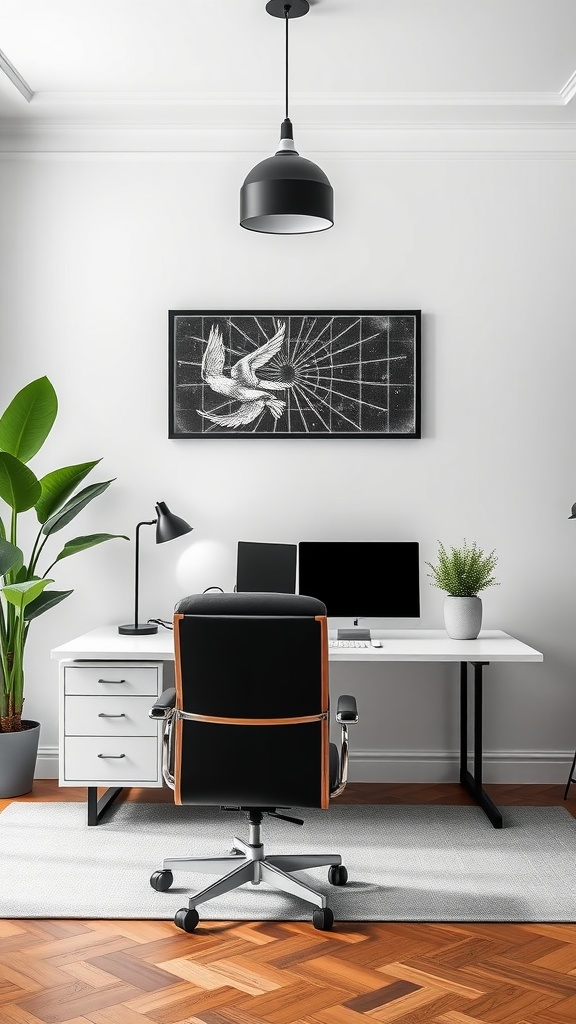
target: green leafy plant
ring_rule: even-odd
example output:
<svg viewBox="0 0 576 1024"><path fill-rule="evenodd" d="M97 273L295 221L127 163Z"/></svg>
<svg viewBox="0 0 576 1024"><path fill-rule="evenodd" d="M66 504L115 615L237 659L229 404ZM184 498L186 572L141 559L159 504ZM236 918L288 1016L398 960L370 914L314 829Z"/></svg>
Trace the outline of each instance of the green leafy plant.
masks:
<svg viewBox="0 0 576 1024"><path fill-rule="evenodd" d="M451 596L475 596L481 591L492 585L499 585L492 575L498 560L493 549L488 555L474 541L470 546L465 539L461 548L451 547L448 553L443 544L439 542L437 564L426 563L432 571L428 575L433 581L433 585L445 591Z"/></svg>
<svg viewBox="0 0 576 1024"><path fill-rule="evenodd" d="M0 498L8 507L7 519L0 518L0 733L21 731L24 696L24 653L30 622L68 597L73 591L48 590L53 581L49 574L57 562L71 555L117 537L126 536L101 533L77 537L67 542L41 575L39 565L46 543L77 516L86 505L109 487L112 479L75 490L100 460L59 468L38 479L27 464L41 448L50 432L57 414L58 404L55 390L47 377L41 377L27 385L16 395L0 418ZM29 554L25 555L18 543L19 515L34 509L39 528Z"/></svg>

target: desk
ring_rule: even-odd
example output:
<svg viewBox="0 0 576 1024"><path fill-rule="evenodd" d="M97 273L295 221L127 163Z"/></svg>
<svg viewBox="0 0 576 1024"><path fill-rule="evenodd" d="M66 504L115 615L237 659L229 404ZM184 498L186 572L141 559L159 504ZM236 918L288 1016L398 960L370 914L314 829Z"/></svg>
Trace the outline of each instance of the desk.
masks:
<svg viewBox="0 0 576 1024"><path fill-rule="evenodd" d="M160 738L158 724L147 718L148 709L162 690L164 664L174 661L173 639L171 631L160 630L157 634L134 637L119 635L115 626L105 626L93 630L54 649L50 655L60 661L60 786L85 785L88 790L88 823L94 826L124 785L162 787ZM443 630L372 630L372 635L382 641L382 648L329 649L330 662L442 662L459 664L460 694L460 781L484 810L494 827L502 828L502 815L482 787L483 669L493 662L543 662L543 654L500 630L482 630L477 640L451 640ZM472 668L473 735L473 772L468 770L468 665ZM97 788L112 786L103 797L98 801Z"/></svg>

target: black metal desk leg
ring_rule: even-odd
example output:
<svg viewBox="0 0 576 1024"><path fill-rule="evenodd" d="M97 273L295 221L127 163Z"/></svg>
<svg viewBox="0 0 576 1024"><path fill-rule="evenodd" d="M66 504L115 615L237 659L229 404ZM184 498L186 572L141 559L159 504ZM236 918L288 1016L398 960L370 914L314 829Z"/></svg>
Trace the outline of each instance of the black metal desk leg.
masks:
<svg viewBox="0 0 576 1024"><path fill-rule="evenodd" d="M574 776L576 765L576 751L574 757L571 767L564 793L563 798L565 800L567 799L569 788L572 782L576 782L576 778Z"/></svg>
<svg viewBox="0 0 576 1024"><path fill-rule="evenodd" d="M461 662L460 665L460 783L464 783L464 775L468 769L468 706L467 683L467 671L468 667L466 662Z"/></svg>
<svg viewBox="0 0 576 1024"><path fill-rule="evenodd" d="M99 824L103 816L111 805L122 791L123 787L107 789L99 800L97 787L87 787L87 822L88 826L95 826Z"/></svg>
<svg viewBox="0 0 576 1024"><path fill-rule="evenodd" d="M460 781L484 811L495 828L502 828L503 822L501 813L482 787L483 749L483 689L482 668L489 663L473 662L474 714L474 748L473 753L474 775L469 772L467 766L467 740L468 718L467 683L467 663L462 662L460 673L461 707L460 723L461 733L460 737L461 747Z"/></svg>

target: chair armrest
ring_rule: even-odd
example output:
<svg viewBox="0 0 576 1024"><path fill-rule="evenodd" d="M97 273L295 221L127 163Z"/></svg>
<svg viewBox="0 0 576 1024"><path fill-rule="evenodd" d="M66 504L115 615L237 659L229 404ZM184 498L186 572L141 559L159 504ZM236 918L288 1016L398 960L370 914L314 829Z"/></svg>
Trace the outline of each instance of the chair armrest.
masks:
<svg viewBox="0 0 576 1024"><path fill-rule="evenodd" d="M340 695L338 699L336 718L337 722L341 724L348 723L354 723L358 722L358 713L356 699L353 695Z"/></svg>
<svg viewBox="0 0 576 1024"><path fill-rule="evenodd" d="M149 717L153 719L166 719L168 711L175 707L176 693L175 688L172 687L167 689L160 695L155 703L149 711Z"/></svg>

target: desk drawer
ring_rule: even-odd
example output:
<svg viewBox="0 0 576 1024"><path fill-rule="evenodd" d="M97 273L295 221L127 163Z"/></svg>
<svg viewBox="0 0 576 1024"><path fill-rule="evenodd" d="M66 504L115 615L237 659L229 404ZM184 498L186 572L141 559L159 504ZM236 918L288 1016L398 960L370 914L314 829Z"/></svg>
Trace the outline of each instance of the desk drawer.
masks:
<svg viewBox="0 0 576 1024"><path fill-rule="evenodd" d="M83 737L66 737L64 744L64 779L68 782L86 783L92 785L98 782L105 784L114 782L120 785L141 782L152 782L158 780L158 742L156 737Z"/></svg>
<svg viewBox="0 0 576 1024"><path fill-rule="evenodd" d="M66 666L64 670L64 691L66 695L143 695L158 696L158 668L140 665L126 667L108 666L104 663L99 666L80 666L74 665Z"/></svg>
<svg viewBox="0 0 576 1024"><path fill-rule="evenodd" d="M154 696L67 696L65 700L64 715L64 730L66 736L158 736L158 722L149 718L148 713L154 701Z"/></svg>

